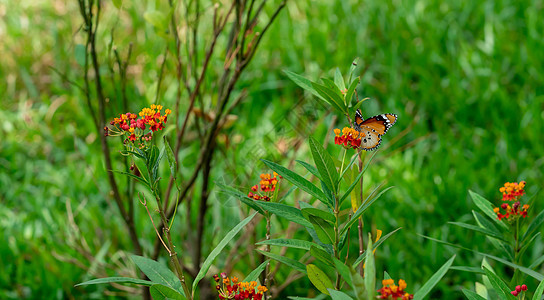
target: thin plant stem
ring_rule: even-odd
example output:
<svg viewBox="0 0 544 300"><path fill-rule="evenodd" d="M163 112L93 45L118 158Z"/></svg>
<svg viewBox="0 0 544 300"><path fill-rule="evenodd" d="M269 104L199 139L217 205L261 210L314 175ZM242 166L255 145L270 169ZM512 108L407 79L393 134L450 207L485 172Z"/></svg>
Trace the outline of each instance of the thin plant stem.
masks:
<svg viewBox="0 0 544 300"><path fill-rule="evenodd" d="M342 161L340 172L339 174L343 174L343 170L345 162L346 152L347 154L347 150L348 149L344 148L344 152L343 156Z"/></svg>

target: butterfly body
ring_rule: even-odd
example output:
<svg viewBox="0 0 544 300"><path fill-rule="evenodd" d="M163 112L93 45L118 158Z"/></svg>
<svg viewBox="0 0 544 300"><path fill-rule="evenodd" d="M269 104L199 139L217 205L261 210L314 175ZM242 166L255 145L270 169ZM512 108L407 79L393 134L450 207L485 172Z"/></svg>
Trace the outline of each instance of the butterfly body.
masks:
<svg viewBox="0 0 544 300"><path fill-rule="evenodd" d="M353 125L356 130L362 135L361 140L361 144L360 148L367 151L371 151L376 149L380 146L381 142L381 137L396 123L397 119L397 114L382 114L365 119L364 119L360 110L361 109L357 109L355 116L355 120Z"/></svg>

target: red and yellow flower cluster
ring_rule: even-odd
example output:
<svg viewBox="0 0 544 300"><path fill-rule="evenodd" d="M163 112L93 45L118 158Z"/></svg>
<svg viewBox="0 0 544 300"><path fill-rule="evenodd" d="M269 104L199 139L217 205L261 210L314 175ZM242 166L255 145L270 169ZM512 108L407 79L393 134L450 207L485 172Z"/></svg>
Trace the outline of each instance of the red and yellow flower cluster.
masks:
<svg viewBox="0 0 544 300"><path fill-rule="evenodd" d="M525 194L524 189L526 182L522 180L519 184L515 182L511 183L509 182L505 183L503 187L500 188L500 191L503 195L502 201L516 201L511 205L508 203L504 203L499 207L494 207L494 212L496 213L499 220L506 219L510 222L516 221L520 217L524 218L527 216L528 204L521 205L519 198ZM501 209L503 210L501 213Z"/></svg>
<svg viewBox="0 0 544 300"><path fill-rule="evenodd" d="M213 277L216 282L216 288L219 294L219 299L226 299L243 300L245 299L260 300L263 298L263 294L268 290L265 286L258 285L256 281L238 283L238 278L233 276L231 280L225 273L221 273L221 279L217 274Z"/></svg>
<svg viewBox="0 0 544 300"><path fill-rule="evenodd" d="M138 115L128 112L124 114L120 114L119 118L115 118L109 124L115 127L113 128L104 127L105 136L118 136L125 135L128 141L135 142L150 141L154 132L164 129L164 125L167 121L167 116L171 113L171 109L166 109L163 116L161 115L162 105L151 104L150 108L145 108L140 111Z"/></svg>
<svg viewBox="0 0 544 300"><path fill-rule="evenodd" d="M500 188L500 192L501 192L503 196L502 200L505 201L511 201L518 200L521 196L525 194L524 187L525 189L526 181L522 181L518 183L516 182L511 182L513 183L508 182L504 184L504 186Z"/></svg>
<svg viewBox="0 0 544 300"><path fill-rule="evenodd" d="M406 282L400 278L398 282L398 286L394 284L394 279L383 279L382 282L383 287L377 291L381 294L378 297L378 299L395 299L406 300L413 299L413 295L406 292L404 290L407 286Z"/></svg>
<svg viewBox="0 0 544 300"><path fill-rule="evenodd" d="M251 192L248 193L248 197L253 199L258 200L270 201L270 197L272 193L276 190L276 186L281 178L275 171L273 174L260 174L260 180L259 185L255 185L251 187ZM258 191L260 187L260 192Z"/></svg>
<svg viewBox="0 0 544 300"><path fill-rule="evenodd" d="M515 286L517 287L512 291L511 292L512 295L516 297L521 293L526 292L528 288L527 285L523 284L521 286L519 285Z"/></svg>
<svg viewBox="0 0 544 300"><path fill-rule="evenodd" d="M342 145L346 148L351 148L355 149L361 146L361 138L365 136L365 134L354 129L349 127L344 127L341 132L339 128L335 129L334 128L335 138L334 140L336 145Z"/></svg>

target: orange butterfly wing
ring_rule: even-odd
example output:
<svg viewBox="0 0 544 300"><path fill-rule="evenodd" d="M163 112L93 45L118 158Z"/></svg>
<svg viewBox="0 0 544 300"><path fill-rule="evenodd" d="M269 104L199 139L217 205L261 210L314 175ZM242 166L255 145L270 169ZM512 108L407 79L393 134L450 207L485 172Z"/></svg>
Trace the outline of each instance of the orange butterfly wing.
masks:
<svg viewBox="0 0 544 300"><path fill-rule="evenodd" d="M380 146L381 140L381 136L385 134L397 121L397 115L393 114L383 114L371 117L367 119L363 119L362 115L359 109L356 111L355 122L354 127L360 132L364 135L361 142L361 148L365 150L373 150Z"/></svg>

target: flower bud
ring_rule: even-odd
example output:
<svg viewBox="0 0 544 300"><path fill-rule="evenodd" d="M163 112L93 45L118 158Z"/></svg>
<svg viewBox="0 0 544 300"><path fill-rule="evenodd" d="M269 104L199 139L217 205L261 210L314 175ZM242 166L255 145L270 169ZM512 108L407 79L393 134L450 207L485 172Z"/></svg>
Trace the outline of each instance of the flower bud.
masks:
<svg viewBox="0 0 544 300"><path fill-rule="evenodd" d="M521 290L521 286L519 285L517 285L515 289L515 291L519 293Z"/></svg>
<svg viewBox="0 0 544 300"><path fill-rule="evenodd" d="M511 291L511 293L513 296L517 296L518 294L518 292L514 290L515 291Z"/></svg>
<svg viewBox="0 0 544 300"><path fill-rule="evenodd" d="M522 285L521 286L521 290L526 291L528 289L526 285L524 284Z"/></svg>

